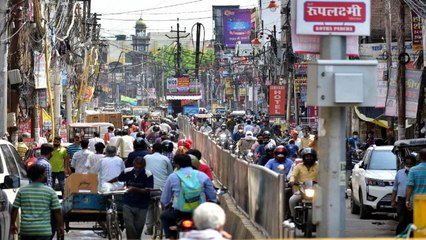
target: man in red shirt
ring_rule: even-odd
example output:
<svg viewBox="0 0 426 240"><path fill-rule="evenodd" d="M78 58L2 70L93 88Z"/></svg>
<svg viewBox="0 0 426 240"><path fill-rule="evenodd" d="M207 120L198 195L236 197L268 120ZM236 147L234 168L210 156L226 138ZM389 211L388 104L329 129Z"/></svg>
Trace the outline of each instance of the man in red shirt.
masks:
<svg viewBox="0 0 426 240"><path fill-rule="evenodd" d="M196 149L191 149L186 152L186 154L187 154L191 157L192 163L193 168L197 169L202 172L206 174L210 179L211 180L213 180L213 176L211 170L209 166L200 162L202 155L200 151Z"/></svg>

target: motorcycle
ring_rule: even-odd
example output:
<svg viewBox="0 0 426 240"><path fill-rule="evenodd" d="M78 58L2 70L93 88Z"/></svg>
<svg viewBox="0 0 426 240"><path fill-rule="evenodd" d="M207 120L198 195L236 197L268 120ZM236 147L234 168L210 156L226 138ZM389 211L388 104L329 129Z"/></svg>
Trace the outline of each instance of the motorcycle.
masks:
<svg viewBox="0 0 426 240"><path fill-rule="evenodd" d="M250 163L253 163L254 161L254 154L251 149L246 149L248 150L244 150L241 156L239 157L245 160Z"/></svg>
<svg viewBox="0 0 426 240"><path fill-rule="evenodd" d="M231 137L224 133L221 133L217 138L217 144L227 150L229 150L233 151L235 145L234 142Z"/></svg>
<svg viewBox="0 0 426 240"><path fill-rule="evenodd" d="M312 238L312 233L316 231L316 226L312 222L313 200L315 195L314 182L312 181L308 181L299 185L299 189L301 196L302 194L302 199L295 208L295 212L294 221L296 227L304 232L304 238Z"/></svg>

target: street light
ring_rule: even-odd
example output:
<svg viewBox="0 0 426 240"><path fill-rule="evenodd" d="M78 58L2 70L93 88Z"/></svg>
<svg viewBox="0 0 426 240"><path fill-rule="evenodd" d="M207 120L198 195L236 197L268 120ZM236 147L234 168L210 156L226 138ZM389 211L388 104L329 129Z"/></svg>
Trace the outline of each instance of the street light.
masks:
<svg viewBox="0 0 426 240"><path fill-rule="evenodd" d="M274 12L279 8L279 4L274 0L271 0L267 8L271 10L270 11Z"/></svg>

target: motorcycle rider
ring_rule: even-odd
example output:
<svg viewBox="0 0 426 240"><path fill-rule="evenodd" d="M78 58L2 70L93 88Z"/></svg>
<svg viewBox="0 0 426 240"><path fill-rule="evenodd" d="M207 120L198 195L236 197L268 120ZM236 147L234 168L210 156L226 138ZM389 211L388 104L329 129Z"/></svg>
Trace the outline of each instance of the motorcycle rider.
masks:
<svg viewBox="0 0 426 240"><path fill-rule="evenodd" d="M204 125L200 127L200 132L204 133L208 133L207 134L213 131L213 130L210 126L208 122L207 121L202 124Z"/></svg>
<svg viewBox="0 0 426 240"><path fill-rule="evenodd" d="M238 142L241 138L245 137L244 132L244 126L242 125L238 125L238 129L237 132L232 135L232 137L233 141Z"/></svg>
<svg viewBox="0 0 426 240"><path fill-rule="evenodd" d="M265 146L264 151L265 149L265 153L262 157L261 155L258 161L257 164L264 166L270 160L274 158L274 151L276 147L274 144L270 143L269 143Z"/></svg>
<svg viewBox="0 0 426 240"><path fill-rule="evenodd" d="M266 164L265 167L270 169L280 174L283 170L285 174L285 176L287 176L290 170L293 163L293 161L287 158L287 151L285 147L281 145L277 147L276 147L274 151L274 158L269 160Z"/></svg>
<svg viewBox="0 0 426 240"><path fill-rule="evenodd" d="M240 152L244 152L245 150L249 150L252 146L255 143L256 139L253 135L253 133L249 131L247 131L244 138L242 138L237 142L236 147L237 151Z"/></svg>
<svg viewBox="0 0 426 240"><path fill-rule="evenodd" d="M215 135L217 139L222 133L225 133L227 137L231 136L231 132L227 129L226 124L223 123L219 129L217 129Z"/></svg>
<svg viewBox="0 0 426 240"><path fill-rule="evenodd" d="M297 186L307 181L317 181L318 176L319 168L317 161L317 154L315 150L311 148L304 148L301 153L303 161L303 164L297 164L291 173L289 185L293 187L293 194L289 201L289 206L292 218L294 218L295 208L297 204L302 198L302 197Z"/></svg>

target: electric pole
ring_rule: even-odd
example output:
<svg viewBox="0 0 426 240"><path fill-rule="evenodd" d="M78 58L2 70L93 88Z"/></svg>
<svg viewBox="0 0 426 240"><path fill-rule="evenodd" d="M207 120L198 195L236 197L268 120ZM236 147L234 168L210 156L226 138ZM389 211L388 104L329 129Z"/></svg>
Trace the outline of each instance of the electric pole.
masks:
<svg viewBox="0 0 426 240"><path fill-rule="evenodd" d="M404 0L399 0L398 18L397 38L397 42L399 54L399 61L397 71L397 101L398 123L398 140L405 139L406 135L406 129L405 125L406 119L406 103L405 94L406 90L405 63L404 64L405 58L406 51L405 53L405 5Z"/></svg>
<svg viewBox="0 0 426 240"><path fill-rule="evenodd" d="M176 39L177 44L176 59L176 77L181 77L181 63L182 61L181 56L182 52L180 40L181 38L185 38L189 36L191 34L187 33L186 34L186 30L180 31L179 18L177 20L177 30L173 30L173 28L170 32L172 33L176 32L177 33L176 37L172 36L168 36L166 33L166 37L170 39ZM184 35L182 36L179 34L183 33Z"/></svg>
<svg viewBox="0 0 426 240"><path fill-rule="evenodd" d="M0 0L0 19L6 19L3 21L4 25L0 27L0 85L0 107L1 111L0 113L3 117L0 118L0 137L3 137L7 131L7 72L7 67L8 45L7 37L8 27L8 21L6 21L8 13L7 4L8 0Z"/></svg>

